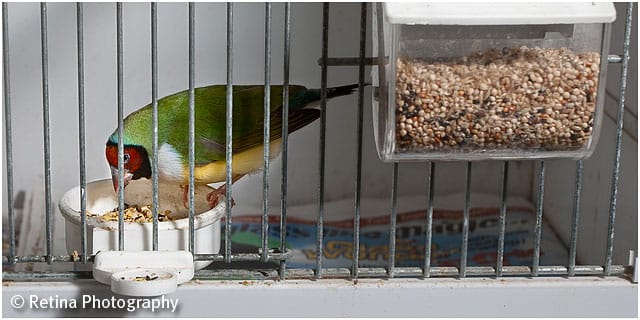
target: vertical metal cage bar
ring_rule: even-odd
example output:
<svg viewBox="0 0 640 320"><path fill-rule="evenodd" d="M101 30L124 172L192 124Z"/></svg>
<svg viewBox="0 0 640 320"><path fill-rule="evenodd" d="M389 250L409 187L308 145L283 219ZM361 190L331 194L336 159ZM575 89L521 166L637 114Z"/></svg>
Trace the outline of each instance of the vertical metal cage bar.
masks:
<svg viewBox="0 0 640 320"><path fill-rule="evenodd" d="M9 43L8 24L8 4L4 1L2 5L3 45L3 78L4 100L4 113L5 135L6 168L7 172L6 178L7 188L7 207L9 227L9 254L10 263L15 263L15 258L16 245L15 236L15 223L13 206L14 201L13 190L13 159L12 136L11 116L10 77Z"/></svg>
<svg viewBox="0 0 640 320"><path fill-rule="evenodd" d="M503 164L502 177L501 202L499 220L498 224L499 226L499 233L497 254L496 269L496 276L500 278L503 274L504 258L504 248L506 228L507 199L508 182L509 170L509 162L505 160Z"/></svg>
<svg viewBox="0 0 640 320"><path fill-rule="evenodd" d="M118 196L119 202L118 211L118 250L124 250L124 176L124 154L123 131L124 124L123 120L124 116L123 107L123 49L122 18L122 3L118 2L116 5L117 50L117 107L118 113L117 117L118 125Z"/></svg>
<svg viewBox="0 0 640 320"><path fill-rule="evenodd" d="M428 175L428 198L427 211L425 233L425 249L424 258L423 277L427 277L427 278L431 276L431 257L432 253L431 249L432 245L433 229L433 204L434 194L435 172L435 162L431 161L429 166Z"/></svg>
<svg viewBox="0 0 640 320"><path fill-rule="evenodd" d="M545 161L540 161L540 166L538 180L537 204L536 207L536 219L534 237L534 247L532 269L531 274L535 277L539 275L539 265L541 246L541 233L542 229L543 207L544 195L545 173Z"/></svg>
<svg viewBox="0 0 640 320"><path fill-rule="evenodd" d="M568 276L575 276L575 270L577 247L577 241L579 221L580 207L580 200L582 184L583 168L583 160L578 160L576 163L576 177L575 182L574 205L572 216L572 220L570 242L569 258L568 267Z"/></svg>
<svg viewBox="0 0 640 320"><path fill-rule="evenodd" d="M376 13L375 22L378 30L379 30L377 38L379 44L385 43L384 32L380 32L383 28L384 21L382 5L381 1L371 4L376 6ZM379 79L385 79L386 75L386 67L385 67L387 59L385 51L384 45L379 45L377 49L377 65L378 69ZM388 97L387 89L380 85L378 95L378 101L387 101Z"/></svg>
<svg viewBox="0 0 640 320"><path fill-rule="evenodd" d="M271 74L271 3L265 3L265 40L264 75L264 116L263 139L263 160L264 164L263 177L263 206L262 229L262 247L261 260L266 262L268 255L268 223L269 203L268 199L269 191L269 178L270 136L270 99L271 92L270 88ZM288 121L284 117L282 121Z"/></svg>
<svg viewBox="0 0 640 320"><path fill-rule="evenodd" d="M226 180L225 184L226 190L226 197L225 206L226 210L225 231L225 262L231 263L231 227L232 181L232 136L233 114L233 3L227 3L227 79L226 102L226 147L225 151L226 169Z"/></svg>
<svg viewBox="0 0 640 320"><path fill-rule="evenodd" d="M323 238L324 200L325 182L325 160L326 116L327 84L327 70L328 48L329 14L329 3L323 3L323 23L322 46L321 88L321 121L320 126L319 149L320 158L319 161L319 180L318 203L317 237L316 244L316 267L315 274L316 278L322 278L322 272Z"/></svg>
<svg viewBox="0 0 640 320"><path fill-rule="evenodd" d="M356 143L357 153L354 209L354 222L353 241L352 268L351 275L356 280L358 276L360 237L360 211L361 193L362 187L361 183L362 177L362 153L363 131L364 86L365 76L366 40L367 3L362 2L361 5L360 30L359 65L358 110L357 119L357 139Z"/></svg>
<svg viewBox="0 0 640 320"><path fill-rule="evenodd" d="M389 228L389 247L388 264L387 273L388 277L393 278L395 274L395 264L396 242L397 211L398 178L399 163L395 162L393 165L393 176L391 194L391 208Z"/></svg>
<svg viewBox="0 0 640 320"><path fill-rule="evenodd" d="M195 255L195 231L194 227L195 211L195 203L194 199L195 185L194 177L195 163L195 10L193 2L189 2L189 16L188 20L189 46L188 52L189 66L189 124L189 191L188 197L189 205L189 251Z"/></svg>
<svg viewBox="0 0 640 320"><path fill-rule="evenodd" d="M79 125L79 155L80 185L81 241L82 262L87 263L87 244L86 209L86 174L85 151L86 146L85 139L86 134L85 123L84 79L84 59L83 26L83 3L76 3L77 17L77 39L78 79L78 103Z"/></svg>
<svg viewBox="0 0 640 320"><path fill-rule="evenodd" d="M290 19L291 3L285 3L284 40L283 75L283 84L282 135L282 154L281 207L280 234L280 253L286 252L286 225L287 205L288 157L288 119L289 111L289 87L290 65ZM284 280L286 268L286 260L280 260L280 279Z"/></svg>
<svg viewBox="0 0 640 320"><path fill-rule="evenodd" d="M467 259L468 252L469 232L470 208L471 179L472 163L469 161L466 168L465 191L465 199L463 215L463 225L461 247L461 252L459 272L459 277L463 278L466 277Z"/></svg>
<svg viewBox="0 0 640 320"><path fill-rule="evenodd" d="M157 57L157 3L152 1L151 6L151 64L152 82L151 86L152 96L152 123L153 127L152 148L153 157L152 166L152 212L153 216L152 245L152 250L158 250L158 172L158 80Z"/></svg>
<svg viewBox="0 0 640 320"><path fill-rule="evenodd" d="M605 264L605 275L611 275L612 266L615 221L617 205L617 196L619 185L620 163L623 124L624 116L624 106L627 83L628 67L630 55L631 30L632 22L633 3L628 3L627 5L623 51L621 79L620 91L618 109L616 137L614 164L612 179L609 216L606 257Z"/></svg>
<svg viewBox="0 0 640 320"><path fill-rule="evenodd" d="M42 69L43 115L44 150L44 163L45 185L45 207L46 241L47 263L52 264L52 223L51 190L50 146L49 104L48 75L48 62L47 23L47 3L40 3L41 15L41 47Z"/></svg>

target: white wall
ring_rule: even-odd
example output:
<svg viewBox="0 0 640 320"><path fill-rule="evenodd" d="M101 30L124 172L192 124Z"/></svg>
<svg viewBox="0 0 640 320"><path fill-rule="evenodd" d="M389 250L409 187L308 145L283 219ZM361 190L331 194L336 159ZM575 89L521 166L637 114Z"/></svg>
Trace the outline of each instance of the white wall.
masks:
<svg viewBox="0 0 640 320"><path fill-rule="evenodd" d="M9 7L9 19L14 152L14 188L16 193L25 190L27 198L25 216L31 217L29 238L24 235L20 253L42 253L44 216L43 203L42 105L39 24L39 5L31 3L11 3ZM63 229L56 202L64 192L79 183L78 162L76 29L74 4L50 3L48 7L49 79L51 118L52 196L56 218L54 250L59 254L65 253ZM116 64L115 5L111 3L85 3L85 89L87 136L87 177L89 181L110 177L104 158L104 142L116 126ZM326 179L326 200L352 198L354 191L357 94L332 100L328 105ZM125 114L150 102L151 90L149 4L125 3L124 8L124 91ZM161 97L188 88L187 4L160 3L158 7L159 37L159 93ZM224 3L197 3L196 11L196 86L226 82L226 13ZM321 56L322 5L317 3L292 4L291 82L311 87L320 87L320 68L316 61ZM264 4L237 3L235 7L235 51L234 82L243 84L263 82ZM289 173L289 204L315 203L318 180L318 121L290 136ZM379 162L372 139L370 92L368 87L365 93L363 192L366 197L389 198L393 166ZM331 4L329 56L354 56L358 55L360 4ZM284 4L273 3L272 84L281 83ZM442 194L464 191L464 163L438 164L436 192ZM400 166L400 194L425 194L427 164L413 163ZM473 190L491 193L499 193L501 162L484 162L474 165ZM511 166L510 194L530 197L532 190L532 163L522 162ZM235 202L261 204L261 174L256 174L233 185ZM330 86L357 82L357 67L331 67L328 76ZM272 164L270 201L279 203L280 159ZM632 193L620 201L634 201Z"/></svg>

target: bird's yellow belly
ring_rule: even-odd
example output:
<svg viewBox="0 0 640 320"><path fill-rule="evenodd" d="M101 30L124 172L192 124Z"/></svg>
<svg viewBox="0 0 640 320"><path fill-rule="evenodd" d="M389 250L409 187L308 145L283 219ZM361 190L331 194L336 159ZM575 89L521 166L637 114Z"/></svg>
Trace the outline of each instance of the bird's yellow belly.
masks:
<svg viewBox="0 0 640 320"><path fill-rule="evenodd" d="M251 173L262 169L264 165L264 148L262 144L260 146L232 155L232 175L242 175ZM222 182L226 180L226 161L216 161L203 166L196 166L194 169L194 177L195 183L211 183ZM269 154L271 160L280 154L281 148L281 138L270 142L269 148L270 154ZM188 183L189 170L187 165L184 170L184 175L187 179L184 183Z"/></svg>

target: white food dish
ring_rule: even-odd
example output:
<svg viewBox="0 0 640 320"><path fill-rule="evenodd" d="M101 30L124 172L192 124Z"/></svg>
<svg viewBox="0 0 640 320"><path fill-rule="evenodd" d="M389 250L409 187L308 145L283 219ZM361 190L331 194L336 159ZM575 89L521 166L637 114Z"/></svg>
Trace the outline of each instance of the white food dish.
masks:
<svg viewBox="0 0 640 320"><path fill-rule="evenodd" d="M118 199L113 187L111 179L95 181L88 183L86 188L87 212L98 216L87 216L87 255L94 255L101 251L109 251L118 250L118 221L103 221L99 216L118 207ZM163 251L170 251L189 250L189 226L188 211L183 204L183 193L178 186L159 186L159 213L169 209L172 217L183 217L172 221L158 222L158 250ZM205 196L214 189L207 186L198 186L195 191L194 242L194 253L199 254L218 254L220 247L220 218L225 214L225 204L223 200L214 208L210 209ZM81 254L81 232L80 187L78 186L66 192L59 202L59 207L65 220L66 246L69 253L77 252ZM124 251L131 252L153 250L153 223L124 222ZM125 190L125 203L132 205L147 205L152 203L151 184L149 180L141 179L130 183ZM196 270L204 268L212 262L208 261L196 261L194 265Z"/></svg>

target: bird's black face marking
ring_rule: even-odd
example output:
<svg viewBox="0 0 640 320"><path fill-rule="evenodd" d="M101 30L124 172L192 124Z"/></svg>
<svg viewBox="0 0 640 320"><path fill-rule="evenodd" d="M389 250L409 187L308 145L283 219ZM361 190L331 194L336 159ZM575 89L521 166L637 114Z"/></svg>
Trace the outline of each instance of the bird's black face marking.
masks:
<svg viewBox="0 0 640 320"><path fill-rule="evenodd" d="M132 179L135 180L142 178L151 179L151 166L147 151L144 147L135 145L124 145L124 168L130 172L133 176ZM118 167L118 157L117 144L109 141L106 146L106 156L109 163L112 167Z"/></svg>
<svg viewBox="0 0 640 320"><path fill-rule="evenodd" d="M137 170L133 171L133 179L136 180L140 178L145 178L150 179L152 174L149 157L145 148L140 146L132 147L137 151L139 159L139 165Z"/></svg>

